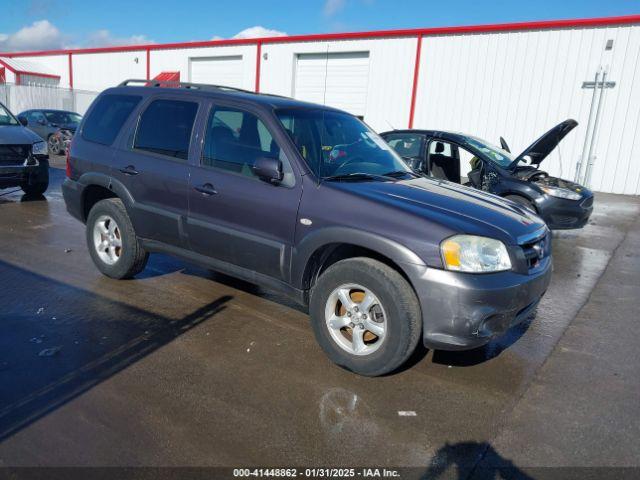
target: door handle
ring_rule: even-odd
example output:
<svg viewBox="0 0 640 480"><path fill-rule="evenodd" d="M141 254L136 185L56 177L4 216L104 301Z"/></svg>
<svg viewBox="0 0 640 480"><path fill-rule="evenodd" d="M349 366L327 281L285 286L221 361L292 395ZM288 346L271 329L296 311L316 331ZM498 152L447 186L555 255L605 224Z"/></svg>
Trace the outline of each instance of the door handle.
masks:
<svg viewBox="0 0 640 480"><path fill-rule="evenodd" d="M206 196L211 196L217 194L217 192L212 184L208 183L205 184L200 186L195 186L194 189L199 192Z"/></svg>
<svg viewBox="0 0 640 480"><path fill-rule="evenodd" d="M119 169L119 171L127 175L137 175L140 173L139 171L134 168L136 167L132 165L128 165L127 167Z"/></svg>

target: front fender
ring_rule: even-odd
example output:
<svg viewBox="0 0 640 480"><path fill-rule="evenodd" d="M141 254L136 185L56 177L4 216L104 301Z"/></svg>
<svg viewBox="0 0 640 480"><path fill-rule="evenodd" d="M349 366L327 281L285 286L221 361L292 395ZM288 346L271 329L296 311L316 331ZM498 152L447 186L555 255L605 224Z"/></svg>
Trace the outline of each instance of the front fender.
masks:
<svg viewBox="0 0 640 480"><path fill-rule="evenodd" d="M310 288L305 278L310 261L315 253L325 246L333 244L345 244L368 249L388 258L405 270L412 270L412 267L426 267L425 263L415 252L396 242L384 237L364 231L347 227L336 227L323 228L310 233L293 249L292 260L291 279L293 284L296 288L305 289Z"/></svg>

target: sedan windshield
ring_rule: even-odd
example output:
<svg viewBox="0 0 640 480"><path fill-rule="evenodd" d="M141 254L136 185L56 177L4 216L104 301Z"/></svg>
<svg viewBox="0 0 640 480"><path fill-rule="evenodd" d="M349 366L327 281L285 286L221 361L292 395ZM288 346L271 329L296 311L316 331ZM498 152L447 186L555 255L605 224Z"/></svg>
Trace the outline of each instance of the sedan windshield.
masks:
<svg viewBox="0 0 640 480"><path fill-rule="evenodd" d="M52 111L45 111L44 114L49 122L55 124L62 125L75 124L79 124L82 117L78 114L70 112Z"/></svg>
<svg viewBox="0 0 640 480"><path fill-rule="evenodd" d="M511 153L476 137L466 137L466 144L481 153L485 158L501 167L505 168L509 167L515 158Z"/></svg>
<svg viewBox="0 0 640 480"><path fill-rule="evenodd" d="M410 169L398 155L380 137L357 118L349 114L320 109L315 110L305 109L283 109L275 111L277 116L310 168L322 179L350 178L355 180L366 179L370 180L413 175Z"/></svg>
<svg viewBox="0 0 640 480"><path fill-rule="evenodd" d="M20 124L11 113L0 103L0 126L16 126Z"/></svg>

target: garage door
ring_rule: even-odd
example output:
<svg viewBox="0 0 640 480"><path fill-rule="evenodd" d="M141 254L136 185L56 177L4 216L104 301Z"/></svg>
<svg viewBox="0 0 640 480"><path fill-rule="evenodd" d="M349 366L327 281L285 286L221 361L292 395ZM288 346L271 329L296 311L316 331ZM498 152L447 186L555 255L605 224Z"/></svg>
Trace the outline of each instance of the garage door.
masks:
<svg viewBox="0 0 640 480"><path fill-rule="evenodd" d="M228 86L239 88L243 88L243 67L242 56L219 56L221 57L190 58L190 81L193 83L199 83Z"/></svg>
<svg viewBox="0 0 640 480"><path fill-rule="evenodd" d="M365 113L369 75L369 52L349 52L345 53L299 54L297 58L294 86L294 97L301 100L328 105L345 110L355 115L363 117Z"/></svg>

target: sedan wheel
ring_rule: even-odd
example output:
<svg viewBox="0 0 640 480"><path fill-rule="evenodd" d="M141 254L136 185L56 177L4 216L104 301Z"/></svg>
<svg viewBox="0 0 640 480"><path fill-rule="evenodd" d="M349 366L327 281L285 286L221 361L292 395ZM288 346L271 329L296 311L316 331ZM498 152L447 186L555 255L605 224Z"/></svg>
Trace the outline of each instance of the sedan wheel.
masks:
<svg viewBox="0 0 640 480"><path fill-rule="evenodd" d="M61 143L59 138L54 134L49 136L48 143L48 149L50 154L55 155L59 155L61 151Z"/></svg>

